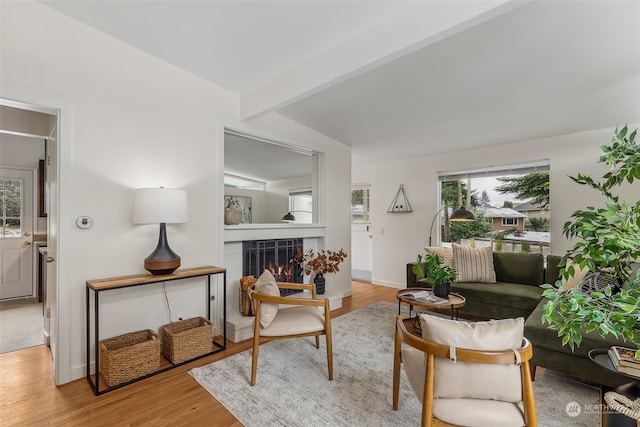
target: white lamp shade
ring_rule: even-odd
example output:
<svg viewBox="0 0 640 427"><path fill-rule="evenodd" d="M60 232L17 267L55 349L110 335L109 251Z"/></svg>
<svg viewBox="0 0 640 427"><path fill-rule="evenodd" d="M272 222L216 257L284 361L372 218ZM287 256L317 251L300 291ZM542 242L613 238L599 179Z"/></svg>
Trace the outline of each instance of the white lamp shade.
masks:
<svg viewBox="0 0 640 427"><path fill-rule="evenodd" d="M137 224L174 223L183 223L188 221L187 202L187 198L186 191L180 189L158 188L144 188L136 190L135 194L133 216L132 223Z"/></svg>

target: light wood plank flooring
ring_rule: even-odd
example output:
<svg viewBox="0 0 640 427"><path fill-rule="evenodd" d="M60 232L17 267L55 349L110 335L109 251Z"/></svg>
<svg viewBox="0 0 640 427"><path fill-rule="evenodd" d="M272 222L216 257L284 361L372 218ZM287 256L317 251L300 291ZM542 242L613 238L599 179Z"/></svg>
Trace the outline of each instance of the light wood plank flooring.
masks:
<svg viewBox="0 0 640 427"><path fill-rule="evenodd" d="M188 374L189 369L216 361L250 348L252 342L248 340L238 343L228 343L227 350L97 397L93 394L85 378L57 387L52 382L51 359L48 347L42 346L0 355L0 426L212 426L241 426L240 422L236 419ZM353 281L352 286L353 296L343 299L343 307L331 313L333 318L380 301L396 302L396 289Z"/></svg>

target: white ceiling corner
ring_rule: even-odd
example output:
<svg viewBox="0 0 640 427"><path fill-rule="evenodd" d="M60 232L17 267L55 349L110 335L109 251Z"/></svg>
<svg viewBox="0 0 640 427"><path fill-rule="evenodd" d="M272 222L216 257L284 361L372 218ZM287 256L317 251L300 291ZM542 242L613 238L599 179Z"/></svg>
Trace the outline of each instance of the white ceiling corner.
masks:
<svg viewBox="0 0 640 427"><path fill-rule="evenodd" d="M45 0L41 3L239 95L244 119L275 111L351 147L354 166L430 154L444 150L456 150L611 127L624 123L640 123L640 1L596 0L561 1L479 0L457 1L435 0L361 0L167 1Z"/></svg>

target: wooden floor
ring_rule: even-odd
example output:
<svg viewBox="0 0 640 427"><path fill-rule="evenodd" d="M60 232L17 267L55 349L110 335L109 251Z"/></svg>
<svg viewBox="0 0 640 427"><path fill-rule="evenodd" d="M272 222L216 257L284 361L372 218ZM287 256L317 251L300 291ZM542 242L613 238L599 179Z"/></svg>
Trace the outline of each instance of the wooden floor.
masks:
<svg viewBox="0 0 640 427"><path fill-rule="evenodd" d="M228 343L227 350L97 397L93 394L85 378L57 387L52 383L51 359L48 347L42 346L0 355L0 426L212 426L243 426L240 422L234 417L188 374L189 369L216 361L250 348L251 342L247 340L239 343ZM343 307L332 312L332 318L381 301L396 302L396 289L357 282L352 282L353 296L343 299Z"/></svg>

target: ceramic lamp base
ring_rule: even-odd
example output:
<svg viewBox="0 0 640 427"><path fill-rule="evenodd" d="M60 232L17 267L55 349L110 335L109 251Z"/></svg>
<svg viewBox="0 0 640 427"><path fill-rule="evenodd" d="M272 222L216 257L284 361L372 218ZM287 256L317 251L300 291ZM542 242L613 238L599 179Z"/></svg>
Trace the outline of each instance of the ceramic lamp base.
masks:
<svg viewBox="0 0 640 427"><path fill-rule="evenodd" d="M152 259L146 258L144 262L144 268L152 274L157 275L171 274L180 267L181 261L180 257L170 259Z"/></svg>
<svg viewBox="0 0 640 427"><path fill-rule="evenodd" d="M158 243L155 249L144 261L144 268L152 274L157 275L171 274L178 268L180 267L180 257L169 247L166 235L166 227L165 223L161 223Z"/></svg>

